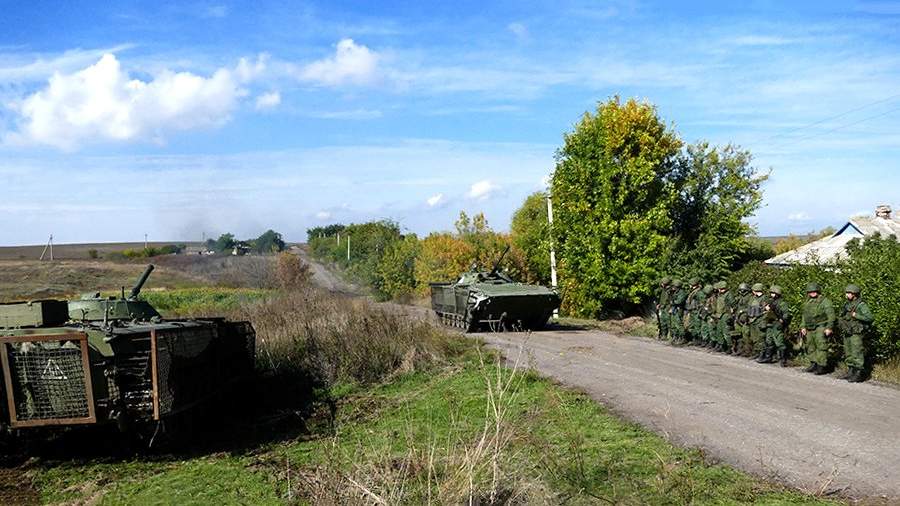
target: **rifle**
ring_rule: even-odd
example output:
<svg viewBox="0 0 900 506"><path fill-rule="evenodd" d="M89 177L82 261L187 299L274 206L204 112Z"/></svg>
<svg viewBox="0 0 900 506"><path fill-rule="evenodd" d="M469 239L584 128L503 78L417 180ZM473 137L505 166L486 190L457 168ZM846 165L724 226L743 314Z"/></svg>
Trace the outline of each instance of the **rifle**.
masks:
<svg viewBox="0 0 900 506"><path fill-rule="evenodd" d="M497 260L493 268L490 272L490 276L492 276L496 275L500 267L500 264L503 259L507 253L510 249L510 245L507 245L505 249L498 259Z"/></svg>

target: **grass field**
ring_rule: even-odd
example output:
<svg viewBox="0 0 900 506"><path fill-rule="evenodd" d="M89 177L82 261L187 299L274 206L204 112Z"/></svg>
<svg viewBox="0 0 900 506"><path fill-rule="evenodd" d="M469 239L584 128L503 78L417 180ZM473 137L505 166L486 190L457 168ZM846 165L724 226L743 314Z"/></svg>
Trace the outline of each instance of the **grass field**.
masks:
<svg viewBox="0 0 900 506"><path fill-rule="evenodd" d="M53 250L54 260L80 260L89 259L89 250L96 250L101 257L106 254L127 249L142 249L146 245L142 242L121 242L117 243L95 243L73 244L62 244L54 245ZM10 246L0 246L0 260L38 260L46 245L40 245ZM146 246L159 247L172 244L184 244L190 247L199 248L201 243L178 241L171 241L167 242L148 242ZM44 258L49 260L49 249Z"/></svg>
<svg viewBox="0 0 900 506"><path fill-rule="evenodd" d="M205 504L209 503L288 504L458 504L472 498L481 504L532 504L826 504L830 503L764 483L726 466L707 463L698 451L679 449L635 425L624 422L581 394L570 392L535 374L500 370L470 354L451 365L403 375L369 389L346 388L339 399L335 433L322 426L309 432L284 431L283 437L244 449L211 446L203 455L165 455L150 459L43 462L30 472L45 503L88 501L99 504Z"/></svg>

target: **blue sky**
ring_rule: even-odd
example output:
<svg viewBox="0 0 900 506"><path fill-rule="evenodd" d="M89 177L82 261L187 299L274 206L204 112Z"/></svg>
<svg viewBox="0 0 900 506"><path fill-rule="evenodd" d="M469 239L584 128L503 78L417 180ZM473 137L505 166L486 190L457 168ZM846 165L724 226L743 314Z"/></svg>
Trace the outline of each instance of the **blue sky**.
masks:
<svg viewBox="0 0 900 506"><path fill-rule="evenodd" d="M763 207L753 219L762 235L807 231L841 223L850 215L871 212L878 203L900 204L900 2L748 2L724 8L721 2L620 2L211 2L207 3L121 2L0 2L0 244L41 243L52 232L58 242L141 240L145 232L156 240L189 240L229 231L251 237L271 227L298 241L316 224L390 218L418 233L450 228L459 210L484 211L493 227L506 230L511 212L552 172L554 152L580 115L613 94L650 100L688 142L735 143L753 152L758 169L771 172Z"/></svg>

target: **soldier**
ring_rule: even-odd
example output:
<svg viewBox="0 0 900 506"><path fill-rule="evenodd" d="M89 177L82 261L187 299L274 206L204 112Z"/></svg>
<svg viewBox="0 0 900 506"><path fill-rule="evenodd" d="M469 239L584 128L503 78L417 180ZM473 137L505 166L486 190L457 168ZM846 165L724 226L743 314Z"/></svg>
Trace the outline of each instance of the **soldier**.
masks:
<svg viewBox="0 0 900 506"><path fill-rule="evenodd" d="M702 289L700 279L695 277L690 280L691 290L687 296L686 303L686 313L685 320L686 332L685 337L687 342L692 342L699 343L701 339L702 323L700 315L700 310L703 304L704 295Z"/></svg>
<svg viewBox="0 0 900 506"><path fill-rule="evenodd" d="M667 275L660 280L660 287L657 292L656 301L656 307L658 319L658 339L662 340L668 338L669 330L669 316L670 284L671 280Z"/></svg>
<svg viewBox="0 0 900 506"><path fill-rule="evenodd" d="M748 356L760 355L763 351L765 346L765 341L766 323L764 317L764 308L766 301L763 293L765 289L764 285L760 283L755 283L752 287L752 292L747 304L747 312L749 345L744 349L749 352Z"/></svg>
<svg viewBox="0 0 900 506"><path fill-rule="evenodd" d="M674 344L680 344L684 338L684 331L683 316L687 293L682 287L682 283L680 279L674 279L671 284L672 285L670 303L669 323L670 331L672 337L671 342Z"/></svg>
<svg viewBox="0 0 900 506"><path fill-rule="evenodd" d="M757 363L771 363L778 360L783 368L787 365L786 334L790 323L791 315L789 306L782 298L782 288L777 285L772 285L769 290L770 296L764 307L765 312L764 317L767 324L765 339L765 347L763 352L757 359Z"/></svg>
<svg viewBox="0 0 900 506"><path fill-rule="evenodd" d="M846 379L850 382L860 382L865 380L866 357L866 350L871 332L871 325L874 319L872 314L867 304L861 300L859 286L852 284L846 287L845 292L847 301L842 306L838 319L838 327L842 337L845 357L844 361L848 368L848 374L841 379Z"/></svg>
<svg viewBox="0 0 900 506"><path fill-rule="evenodd" d="M713 286L717 291L714 315L717 324L716 331L716 351L721 351L729 354L733 354L733 343L731 334L733 325L734 299L733 294L728 290L726 281L719 281Z"/></svg>
<svg viewBox="0 0 900 506"><path fill-rule="evenodd" d="M818 283L812 282L807 285L807 300L803 306L800 333L806 340L807 355L811 361L810 365L805 371L819 375L828 373L829 361L829 350L830 346L829 339L832 335L835 321L835 313L831 301L820 293L822 289Z"/></svg>
<svg viewBox="0 0 900 506"><path fill-rule="evenodd" d="M738 294L736 298L735 323L735 332L737 336L737 347L741 354L745 354L749 341L749 329L747 313L747 308L751 294L750 288L747 283L741 282L738 288Z"/></svg>
<svg viewBox="0 0 900 506"><path fill-rule="evenodd" d="M705 285L702 291L702 303L700 311L701 323L701 335L702 345L708 348L714 346L712 326L712 315L715 304L715 291L711 285Z"/></svg>

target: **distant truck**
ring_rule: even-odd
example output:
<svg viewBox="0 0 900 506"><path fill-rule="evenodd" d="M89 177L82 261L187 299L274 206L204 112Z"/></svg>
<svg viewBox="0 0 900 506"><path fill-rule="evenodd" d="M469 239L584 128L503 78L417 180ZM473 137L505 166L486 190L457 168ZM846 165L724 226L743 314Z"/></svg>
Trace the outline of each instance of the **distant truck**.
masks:
<svg viewBox="0 0 900 506"><path fill-rule="evenodd" d="M499 268L501 261L510 248L508 246L490 271L478 271L475 266L468 272L461 274L456 282L442 282L430 283L432 308L443 323L470 332L485 329L496 331L503 330L537 330L543 328L554 311L560 307L561 299L557 291L543 286L515 282Z"/></svg>

